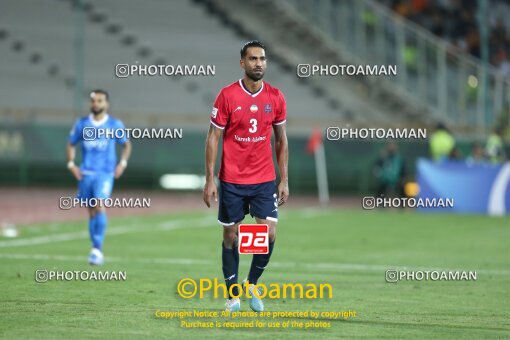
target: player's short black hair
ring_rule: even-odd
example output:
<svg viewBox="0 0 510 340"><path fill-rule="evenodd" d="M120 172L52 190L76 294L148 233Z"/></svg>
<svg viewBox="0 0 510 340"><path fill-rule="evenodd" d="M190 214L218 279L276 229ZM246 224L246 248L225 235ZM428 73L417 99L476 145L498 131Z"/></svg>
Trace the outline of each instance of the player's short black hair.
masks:
<svg viewBox="0 0 510 340"><path fill-rule="evenodd" d="M266 48L262 43L257 40L254 40L246 42L240 51L241 58L243 58L245 57L247 53L247 49L251 47L257 47L261 48L265 50Z"/></svg>
<svg viewBox="0 0 510 340"><path fill-rule="evenodd" d="M107 91L100 89L96 89L90 92L91 96L93 94L103 94L108 102L109 100L109 95Z"/></svg>

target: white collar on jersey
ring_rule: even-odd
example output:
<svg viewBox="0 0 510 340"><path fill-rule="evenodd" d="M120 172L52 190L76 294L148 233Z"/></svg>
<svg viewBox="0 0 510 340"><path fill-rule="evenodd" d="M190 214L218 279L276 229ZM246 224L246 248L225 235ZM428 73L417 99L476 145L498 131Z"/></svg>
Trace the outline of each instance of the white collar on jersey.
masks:
<svg viewBox="0 0 510 340"><path fill-rule="evenodd" d="M96 121L92 113L89 114L89 119L94 126L99 126L105 123L109 118L109 116L107 112L104 117L100 121Z"/></svg>
<svg viewBox="0 0 510 340"><path fill-rule="evenodd" d="M262 91L264 87L264 82L262 82L262 86L261 87L257 92L253 93L249 92L245 87L242 81L242 79L239 79L239 83L242 89L249 95L254 98L255 97L262 92Z"/></svg>

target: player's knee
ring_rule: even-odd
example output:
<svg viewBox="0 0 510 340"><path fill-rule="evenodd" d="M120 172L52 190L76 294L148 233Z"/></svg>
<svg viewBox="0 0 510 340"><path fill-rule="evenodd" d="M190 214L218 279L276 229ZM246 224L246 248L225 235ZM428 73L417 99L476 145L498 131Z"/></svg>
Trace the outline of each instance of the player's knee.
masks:
<svg viewBox="0 0 510 340"><path fill-rule="evenodd" d="M271 229L271 227L268 233L269 241L269 242L273 243L275 241L276 231L275 229Z"/></svg>
<svg viewBox="0 0 510 340"><path fill-rule="evenodd" d="M225 247L230 248L235 244L237 237L236 231L234 230L225 229L223 235L223 240Z"/></svg>
<svg viewBox="0 0 510 340"><path fill-rule="evenodd" d="M267 223L269 227L268 234L269 240L271 243L274 242L276 234L276 225L277 223L273 221L268 221L268 223Z"/></svg>
<svg viewBox="0 0 510 340"><path fill-rule="evenodd" d="M90 218L94 218L96 214L96 212L95 208L90 208L88 209L89 215Z"/></svg>

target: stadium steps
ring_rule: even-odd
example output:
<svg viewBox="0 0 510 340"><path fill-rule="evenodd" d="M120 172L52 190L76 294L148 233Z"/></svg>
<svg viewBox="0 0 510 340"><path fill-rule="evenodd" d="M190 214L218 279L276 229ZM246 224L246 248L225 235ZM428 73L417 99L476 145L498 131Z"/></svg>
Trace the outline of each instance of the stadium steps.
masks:
<svg viewBox="0 0 510 340"><path fill-rule="evenodd" d="M230 27L203 8L190 1L174 3L170 6L165 2L151 0L147 2L147 6L142 9L134 10L140 4L136 1L127 0L121 8L113 2L100 2L101 6L111 12L115 12L119 19L132 29L148 48L152 49L156 54L168 56L168 60L173 63L214 64L217 72L216 76L195 81L192 85L208 99L202 112L209 114L213 100L221 88L242 77L242 71L239 66L239 49L247 38L235 34ZM305 127L308 129L311 123L317 122L317 114L324 121L336 121L340 113L336 108L328 106L326 102L310 94L291 77L276 64L271 64L266 79L274 85L283 89L287 97L288 110L295 118L289 121L289 126L293 128ZM146 22L139 17L151 17L151 22ZM315 116L310 115L311 111Z"/></svg>
<svg viewBox="0 0 510 340"><path fill-rule="evenodd" d="M2 79L9 79L9 87L0 94L2 113L18 121L36 120L66 124L72 121L74 109L75 61L73 46L75 42L77 9L85 15L85 62L84 96L95 87L107 88L112 94L112 111L129 117L125 123L133 125L162 125L174 121L183 122L183 126L206 126L207 117L216 94L220 88L241 77L241 71L237 66L239 61L238 50L245 40L240 38L193 2L187 1L169 4L161 1L149 0L142 6L136 0L116 1L84 1L82 6L76 8L74 0L4 0L5 9L0 16L7 38L0 41L0 50L9 49L5 41L17 36L41 56L36 72L17 52L7 51L0 72ZM281 68L273 66L267 80L286 91L290 111L296 117L288 124L296 128L306 130L321 117L321 122L336 122L340 112L322 100L309 93ZM205 79L175 79L169 80L164 77L134 77L127 79L117 79L113 76L116 63L175 64L182 63L217 64L217 76ZM31 8L30 14L25 8ZM38 13L37 18L31 13Z"/></svg>
<svg viewBox="0 0 510 340"><path fill-rule="evenodd" d="M241 3L234 0L196 0L210 7L214 7L215 11L232 23L232 27L239 27L241 32L256 32L258 37L269 45L273 54L277 55L277 61L285 65L285 69L296 77L296 65L302 63L314 64L319 61L323 64L364 64L356 60L349 59L348 53L338 49L336 43L318 29L310 25L294 8L283 1L279 2L273 2L265 0L257 0ZM341 106L348 123L364 122L368 124L375 124L379 126L400 124L421 126L432 123L431 116L423 114L429 109L398 94L390 83L379 77L311 77L303 81L299 79L315 93L319 93L327 100ZM255 12L258 15L248 15Z"/></svg>
<svg viewBox="0 0 510 340"><path fill-rule="evenodd" d="M10 79L10 87L1 93L2 113L12 121L31 121L33 117L41 121L67 124L74 119L72 114L74 110L73 99L75 87L74 50L76 9L82 11L85 16L85 83L83 95L85 99L93 88L101 87L109 90L112 95L112 103L116 112L129 112L131 124L142 125L158 125L162 122L167 122L176 101L187 102L187 108L178 107L179 121L194 125L196 118L191 122L185 118L191 116L195 118L202 112L205 105L195 105L198 97L189 85L179 83L179 79L173 77L174 83L163 77L120 79L113 77L116 63L165 63L153 56L150 52L129 29L123 27L104 10L88 1L83 1L84 6L76 7L76 1L36 0L6 0L6 10L0 16L2 23L2 30L0 36L0 48L4 57L0 72L2 79ZM36 53L39 57L39 68L27 67L27 61ZM29 8L40 14L36 20L25 9ZM17 50L10 48L9 44L22 46ZM24 53L30 50L37 51L28 56Z"/></svg>
<svg viewBox="0 0 510 340"><path fill-rule="evenodd" d="M43 107L49 103L56 102L65 103L66 106L72 106L73 91L71 86L74 79L62 69L62 65L52 57L47 48L37 37L44 35L51 36L58 39L58 32L50 25L46 25L46 18L41 16L37 27L28 27L23 24L23 17L27 17L26 8L31 2L21 0L16 2L5 0L2 4L9 9L0 12L0 53L2 57L2 63L0 63L0 78L4 84L0 93L0 100L3 109L2 116L16 116L19 108L25 108L30 121L39 118L35 113L39 107ZM53 9L55 17L61 16L62 6L58 6ZM66 24L65 15L60 23ZM66 51L61 51L64 60Z"/></svg>

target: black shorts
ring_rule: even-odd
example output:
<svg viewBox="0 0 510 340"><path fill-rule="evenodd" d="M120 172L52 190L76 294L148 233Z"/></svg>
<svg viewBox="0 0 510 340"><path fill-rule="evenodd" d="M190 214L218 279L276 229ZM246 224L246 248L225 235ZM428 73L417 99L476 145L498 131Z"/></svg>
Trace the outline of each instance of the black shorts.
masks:
<svg viewBox="0 0 510 340"><path fill-rule="evenodd" d="M219 205L218 222L225 226L230 226L242 221L248 212L252 217L278 222L278 200L275 181L273 181L257 184L236 184L220 181L219 196Z"/></svg>

